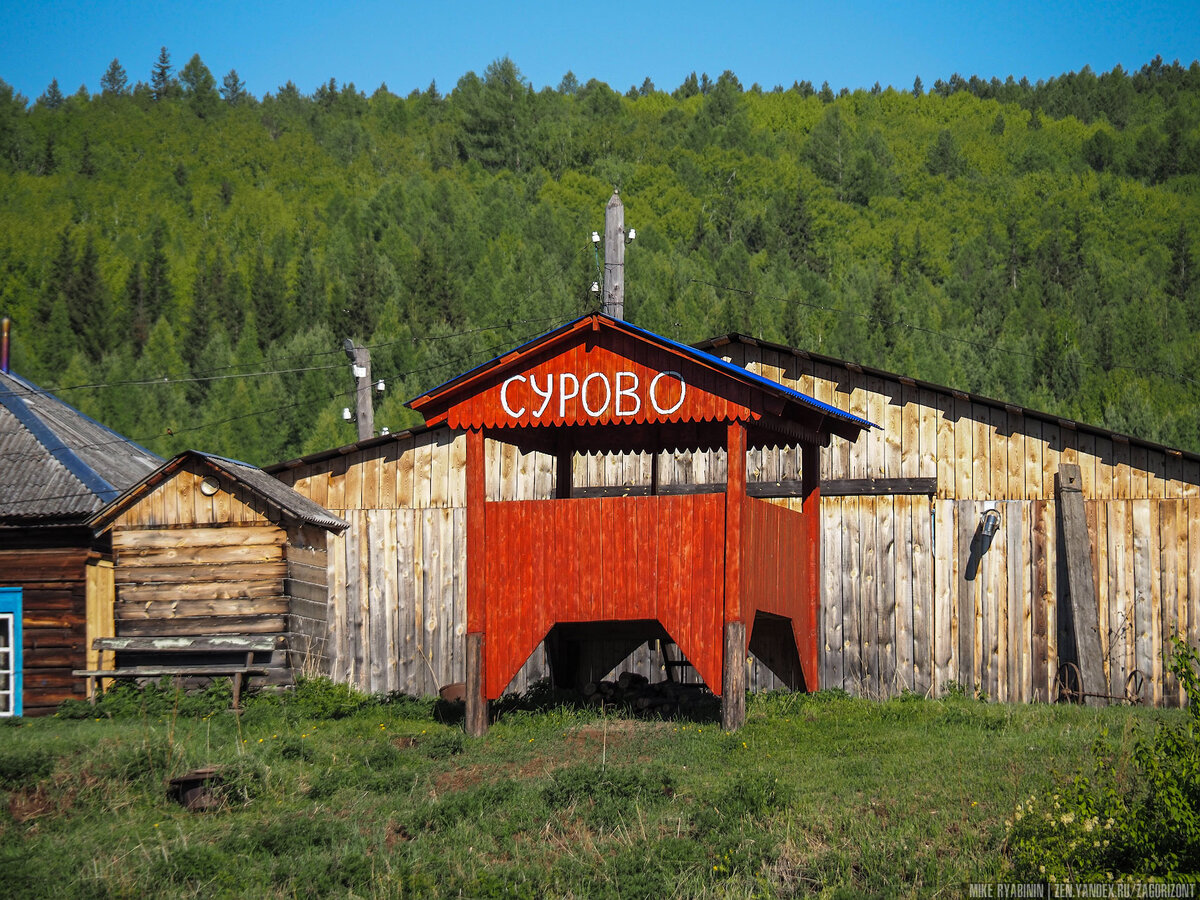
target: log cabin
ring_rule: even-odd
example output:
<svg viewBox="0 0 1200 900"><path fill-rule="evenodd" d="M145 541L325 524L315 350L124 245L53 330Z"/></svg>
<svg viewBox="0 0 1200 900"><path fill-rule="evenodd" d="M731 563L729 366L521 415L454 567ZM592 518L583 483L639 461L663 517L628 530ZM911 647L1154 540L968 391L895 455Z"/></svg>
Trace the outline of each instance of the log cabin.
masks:
<svg viewBox="0 0 1200 900"><path fill-rule="evenodd" d="M192 450L180 453L128 488L88 521L93 530L110 538L116 601L98 614L93 630L114 650L100 665L105 670L175 663L181 643L206 641L209 654L193 661L228 665L240 646L258 647L250 663L265 668L268 684L287 685L296 673L329 674L326 649L326 534L344 531L347 523L252 465Z"/></svg>
<svg viewBox="0 0 1200 900"><path fill-rule="evenodd" d="M25 379L0 367L0 715L42 715L53 712L62 700L83 698L83 684L70 672L98 661L89 650L104 609L113 603L112 547L106 535L96 536L86 523L99 509L163 462L161 458L105 427Z"/></svg>

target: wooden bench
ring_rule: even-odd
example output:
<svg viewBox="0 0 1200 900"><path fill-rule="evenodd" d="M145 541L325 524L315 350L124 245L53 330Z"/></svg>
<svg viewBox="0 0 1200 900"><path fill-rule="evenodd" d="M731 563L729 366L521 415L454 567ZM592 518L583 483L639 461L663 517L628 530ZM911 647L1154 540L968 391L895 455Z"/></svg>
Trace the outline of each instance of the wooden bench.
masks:
<svg viewBox="0 0 1200 900"><path fill-rule="evenodd" d="M244 662L208 664L156 664L74 670L73 675L87 678L87 694L94 705L97 698L97 680L104 678L209 677L231 677L233 691L232 702L234 710L238 708L243 687L248 677L267 674L266 667L254 665L254 653L276 650L276 638L272 636L246 636L228 635L217 637L123 637L95 638L92 649L103 652L149 653L180 658L181 662L190 656L238 653L245 653Z"/></svg>

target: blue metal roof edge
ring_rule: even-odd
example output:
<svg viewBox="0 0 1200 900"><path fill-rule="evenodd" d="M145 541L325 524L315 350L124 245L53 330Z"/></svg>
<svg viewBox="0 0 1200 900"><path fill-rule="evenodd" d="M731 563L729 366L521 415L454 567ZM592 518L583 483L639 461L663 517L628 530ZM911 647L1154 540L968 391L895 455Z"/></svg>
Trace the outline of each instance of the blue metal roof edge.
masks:
<svg viewBox="0 0 1200 900"><path fill-rule="evenodd" d="M72 450L44 423L29 409L24 400L11 390L0 390L0 404L10 411L46 450L91 492L106 503L120 495L121 491L97 473ZM25 380L7 373L29 387L32 391L57 401L54 397L32 386Z"/></svg>
<svg viewBox="0 0 1200 900"><path fill-rule="evenodd" d="M56 395L36 385L25 378L10 371L3 374L21 384L32 393L38 395L67 409L82 419L100 429L112 435L116 441L136 449L150 457L165 462L162 457L133 440L88 415ZM14 392L0 388L0 398L6 394L16 396Z"/></svg>
<svg viewBox="0 0 1200 900"><path fill-rule="evenodd" d="M540 335L430 389L406 402L404 406L410 406L411 402L421 397L433 394L477 372L482 371L506 356L538 343L559 332L569 329L581 321L594 315L598 315L653 341L670 347L705 365L711 365L735 377L746 379L762 387L781 392L795 400L827 415L868 429L882 427L858 417L722 359L714 354L669 339L624 320L613 319L601 313L589 313L574 319Z"/></svg>

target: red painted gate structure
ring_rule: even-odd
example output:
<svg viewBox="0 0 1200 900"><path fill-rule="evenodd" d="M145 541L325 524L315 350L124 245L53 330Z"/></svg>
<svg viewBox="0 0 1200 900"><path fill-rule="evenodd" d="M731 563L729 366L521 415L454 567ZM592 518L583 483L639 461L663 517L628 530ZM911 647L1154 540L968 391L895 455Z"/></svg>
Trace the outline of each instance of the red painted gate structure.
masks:
<svg viewBox="0 0 1200 900"><path fill-rule="evenodd" d="M834 435L853 440L870 423L707 354L598 313L571 322L409 402L432 426L444 424L467 432L467 720L473 735L487 730L486 699L496 699L541 641L545 640L555 681L571 683L579 639L602 632L634 642L667 634L722 703L724 727L739 727L744 717L746 654L748 648L793 689L816 690L820 555L819 476L818 451ZM571 458L576 452L673 450L726 448L729 472L724 493L660 494L653 473L649 496L572 497ZM557 457L556 497L545 501L486 502L484 455L485 437ZM801 445L804 498L799 513L746 495L746 451L750 446Z"/></svg>

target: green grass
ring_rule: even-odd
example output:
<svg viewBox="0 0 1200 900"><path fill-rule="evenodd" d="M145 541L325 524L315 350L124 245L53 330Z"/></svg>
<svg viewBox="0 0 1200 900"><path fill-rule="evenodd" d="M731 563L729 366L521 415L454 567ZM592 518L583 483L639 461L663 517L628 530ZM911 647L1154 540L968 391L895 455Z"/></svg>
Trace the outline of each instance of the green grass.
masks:
<svg viewBox="0 0 1200 900"><path fill-rule="evenodd" d="M1004 849L1006 819L1020 801L1091 765L1093 743L1105 734L1118 755L1132 747L1134 732L1180 711L983 704L969 699L862 701L834 694L752 696L745 728L729 735L715 721L649 721L563 706L527 710L509 703L484 739L466 739L454 710L402 698L363 698L323 682L312 682L290 697L253 699L240 716L190 698L186 713L170 692L113 700L114 718L25 720L0 729L0 897L123 897L620 897L960 896L964 882L1002 880L1012 870ZM191 813L166 797L166 780L203 765L222 765L225 779L220 809Z"/></svg>

